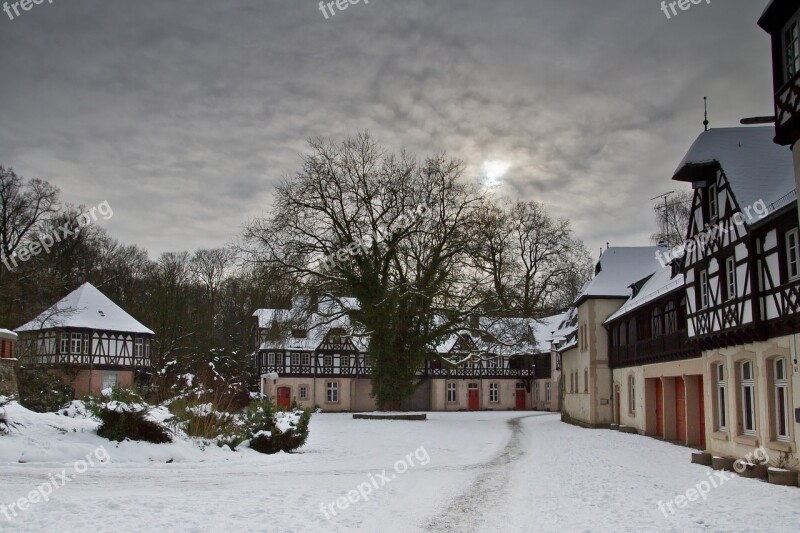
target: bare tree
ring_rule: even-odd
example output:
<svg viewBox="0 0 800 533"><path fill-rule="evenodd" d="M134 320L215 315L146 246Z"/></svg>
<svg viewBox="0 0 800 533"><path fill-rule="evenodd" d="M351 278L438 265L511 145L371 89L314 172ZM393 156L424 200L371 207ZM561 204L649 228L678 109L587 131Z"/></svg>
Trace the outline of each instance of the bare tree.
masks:
<svg viewBox="0 0 800 533"><path fill-rule="evenodd" d="M651 236L651 239L654 244L665 243L672 247L682 244L685 240L689 221L693 197L692 191L680 191L668 197L666 203L659 203L654 206L658 231Z"/></svg>
<svg viewBox="0 0 800 533"><path fill-rule="evenodd" d="M304 283L311 294L340 303L329 307L347 315L370 339L373 392L381 408L399 408L402 401L413 393L415 374L438 340L462 328L466 317L482 307L481 277L470 266L469 255L482 197L461 180L462 164L439 154L420 162L404 152L398 156L386 153L369 135L363 134L335 146L316 139L310 142L311 154L304 158L301 172L278 186L273 217L253 220L246 229L245 240L250 259L277 265ZM361 306L350 306L343 296L356 297Z"/></svg>

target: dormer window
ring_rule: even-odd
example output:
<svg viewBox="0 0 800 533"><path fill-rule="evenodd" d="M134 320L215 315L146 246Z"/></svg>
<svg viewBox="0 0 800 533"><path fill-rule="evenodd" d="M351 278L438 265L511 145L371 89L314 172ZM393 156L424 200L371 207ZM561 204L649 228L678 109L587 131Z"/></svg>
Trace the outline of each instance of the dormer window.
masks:
<svg viewBox="0 0 800 533"><path fill-rule="evenodd" d="M800 11L798 11L787 24L782 32L783 46L784 72L786 77L784 81L789 81L798 72L800 72L800 38L798 31L800 27Z"/></svg>
<svg viewBox="0 0 800 533"><path fill-rule="evenodd" d="M707 192L708 196L708 208L709 216L711 220L717 219L719 214L718 209L717 186L714 184L708 186Z"/></svg>

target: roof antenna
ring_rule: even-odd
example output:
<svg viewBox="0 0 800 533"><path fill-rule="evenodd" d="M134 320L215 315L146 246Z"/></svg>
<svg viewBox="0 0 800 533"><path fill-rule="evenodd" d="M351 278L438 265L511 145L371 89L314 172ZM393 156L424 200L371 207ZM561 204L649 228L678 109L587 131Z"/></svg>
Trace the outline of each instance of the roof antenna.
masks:
<svg viewBox="0 0 800 533"><path fill-rule="evenodd" d="M704 96L704 109L705 107L704 119L703 123L706 133L708 130L709 123L708 118L708 114L707 97Z"/></svg>

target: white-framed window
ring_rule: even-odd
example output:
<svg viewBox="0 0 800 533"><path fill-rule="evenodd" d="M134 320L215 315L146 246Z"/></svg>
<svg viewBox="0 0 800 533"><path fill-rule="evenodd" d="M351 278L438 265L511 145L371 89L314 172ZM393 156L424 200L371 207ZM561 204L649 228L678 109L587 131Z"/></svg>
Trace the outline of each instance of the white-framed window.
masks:
<svg viewBox="0 0 800 533"><path fill-rule="evenodd" d="M346 355L342 355L341 357L340 355L340 364L342 368L349 368L350 366L350 357Z"/></svg>
<svg viewBox="0 0 800 533"><path fill-rule="evenodd" d="M539 399L539 383L537 382L534 383L533 397L534 401L538 401Z"/></svg>
<svg viewBox="0 0 800 533"><path fill-rule="evenodd" d="M339 399L339 391L338 382L331 381L327 383L326 390L326 403L338 403Z"/></svg>
<svg viewBox="0 0 800 533"><path fill-rule="evenodd" d="M118 386L119 380L119 374L116 372L104 372L102 376L101 386L101 390L111 389Z"/></svg>
<svg viewBox="0 0 800 533"><path fill-rule="evenodd" d="M333 356L329 355L324 355L323 358L323 366L327 368L329 368L333 366Z"/></svg>
<svg viewBox="0 0 800 533"><path fill-rule="evenodd" d="M60 336L60 353L63 354L68 354L69 352L69 335L63 332Z"/></svg>
<svg viewBox="0 0 800 533"><path fill-rule="evenodd" d="M787 23L782 32L784 68L784 72L786 77L784 81L787 82L800 70L800 37L799 33L800 25L800 11Z"/></svg>
<svg viewBox="0 0 800 533"><path fill-rule="evenodd" d="M134 342L134 358L142 358L144 355L144 339L140 338L136 338Z"/></svg>
<svg viewBox="0 0 800 533"><path fill-rule="evenodd" d="M709 218L714 219L718 217L718 202L717 187L714 183L708 187L708 200Z"/></svg>
<svg viewBox="0 0 800 533"><path fill-rule="evenodd" d="M298 367L300 364L300 354L298 353L291 353L291 366L294 367Z"/></svg>
<svg viewBox="0 0 800 533"><path fill-rule="evenodd" d="M490 403L499 403L499 383L490 383L489 388L489 399Z"/></svg>
<svg viewBox="0 0 800 533"><path fill-rule="evenodd" d="M628 389L629 413L635 413L636 406L635 395L635 377L631 374L628 379Z"/></svg>
<svg viewBox="0 0 800 533"><path fill-rule="evenodd" d="M301 357L301 366L306 367L310 367L311 363L311 354L309 353L303 353Z"/></svg>
<svg viewBox="0 0 800 533"><path fill-rule="evenodd" d="M701 271L699 277L700 305L703 310L709 306L709 279L707 270Z"/></svg>
<svg viewBox="0 0 800 533"><path fill-rule="evenodd" d="M755 385L753 361L743 361L739 364L740 376L740 400L742 421L741 419L742 433L748 435L755 435L756 430Z"/></svg>
<svg viewBox="0 0 800 533"><path fill-rule="evenodd" d="M717 430L720 431L727 431L726 389L726 376L724 363L717 363L715 367L716 386L715 405L717 420L716 418Z"/></svg>
<svg viewBox="0 0 800 533"><path fill-rule="evenodd" d="M455 403L457 400L456 383L451 382L447 383L446 399L448 403Z"/></svg>
<svg viewBox="0 0 800 533"><path fill-rule="evenodd" d="M72 333L71 338L70 353L75 354L81 354L82 339L82 335L79 333Z"/></svg>
<svg viewBox="0 0 800 533"><path fill-rule="evenodd" d="M731 256L726 259L725 263L725 267L727 294L727 300L731 300L735 298L737 293L736 274L735 256Z"/></svg>
<svg viewBox="0 0 800 533"><path fill-rule="evenodd" d="M83 337L83 347L82 347L84 356L89 354L90 341L89 343L89 334L84 334Z"/></svg>
<svg viewBox="0 0 800 533"><path fill-rule="evenodd" d="M308 397L308 387L304 385L300 385L302 386L299 386L299 398L302 400L306 400Z"/></svg>
<svg viewBox="0 0 800 533"><path fill-rule="evenodd" d="M773 361L773 381L774 407L773 405L775 424L774 433L776 440L789 440L790 414L787 364L785 358L778 358Z"/></svg>
<svg viewBox="0 0 800 533"><path fill-rule="evenodd" d="M789 279L792 280L800 277L800 240L798 234L798 229L795 228L786 233L786 251L787 271Z"/></svg>
<svg viewBox="0 0 800 533"><path fill-rule="evenodd" d="M492 357L492 358L488 360L488 368L493 369L497 369L501 368L501 359L498 355L498 357Z"/></svg>
<svg viewBox="0 0 800 533"><path fill-rule="evenodd" d="M552 389L551 384L551 382L546 382L545 385L545 401L547 402L551 402L551 397L552 399L551 393Z"/></svg>
<svg viewBox="0 0 800 533"><path fill-rule="evenodd" d="M268 366L273 366L277 363L275 363L276 359L275 357L275 353L268 353L267 362Z"/></svg>

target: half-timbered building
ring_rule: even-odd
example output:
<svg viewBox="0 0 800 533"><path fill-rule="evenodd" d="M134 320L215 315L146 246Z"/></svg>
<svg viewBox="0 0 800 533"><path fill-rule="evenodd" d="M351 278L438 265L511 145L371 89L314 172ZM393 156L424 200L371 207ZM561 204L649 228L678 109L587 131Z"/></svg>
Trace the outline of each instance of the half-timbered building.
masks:
<svg viewBox="0 0 800 533"><path fill-rule="evenodd" d="M699 136L676 171L673 179L691 183L695 190L685 249L673 251L673 255L682 255L686 286L687 335L702 350L706 413L705 423L707 447L714 454L742 457L762 445L774 453L797 451L798 416L794 406L800 406L796 336L800 329L800 242L792 157L788 149L774 144L772 127L743 128L708 130Z"/></svg>
<svg viewBox="0 0 800 533"><path fill-rule="evenodd" d="M354 328L346 314L334 306L359 306L358 301L343 298L334 305L324 304L309 305L308 299L294 299L292 310L264 309L255 312L258 348L255 356L263 393L283 408L295 404L307 408L320 408L327 411L368 411L376 409L370 378L369 339ZM404 407L413 410L443 411L529 409L537 407L532 400L537 381L549 381L551 368L549 343L544 339L537 342L533 328L544 322L521 319L492 319L475 317L472 322L440 340L431 350L431 356L418 371L415 392Z"/></svg>
<svg viewBox="0 0 800 533"><path fill-rule="evenodd" d="M0 328L0 396L16 396L18 393L16 379L15 360L15 348L18 338L17 334L9 330Z"/></svg>
<svg viewBox="0 0 800 533"><path fill-rule="evenodd" d="M605 321L609 335L609 364L613 374L613 421L623 429L688 445L701 446L705 440L704 390L703 369L700 349L689 341L686 326L684 276L674 263L659 268L655 273L631 285L631 298Z"/></svg>
<svg viewBox="0 0 800 533"><path fill-rule="evenodd" d="M151 369L151 343L154 333L131 316L91 284L86 282L77 289L31 321L15 330L19 335L18 351L21 362L26 365L38 365L49 369L73 387L76 397L88 394L97 394L104 389L116 386L132 387L137 376Z"/></svg>

